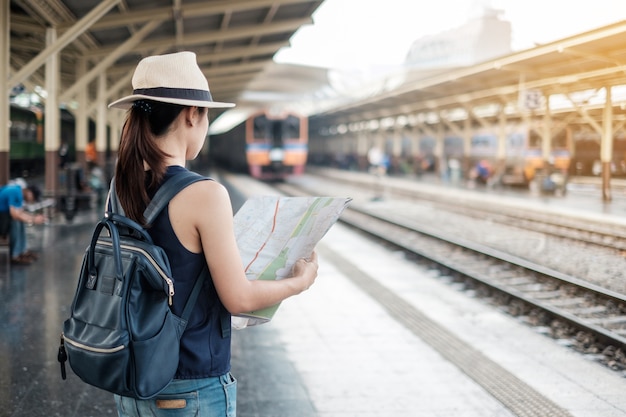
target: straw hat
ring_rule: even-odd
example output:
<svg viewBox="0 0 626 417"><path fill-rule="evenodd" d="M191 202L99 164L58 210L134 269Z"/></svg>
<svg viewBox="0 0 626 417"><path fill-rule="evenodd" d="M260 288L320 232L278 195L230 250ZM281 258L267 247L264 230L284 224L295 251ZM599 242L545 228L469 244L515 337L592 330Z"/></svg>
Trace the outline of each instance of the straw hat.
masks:
<svg viewBox="0 0 626 417"><path fill-rule="evenodd" d="M126 109L130 108L133 102L141 99L145 99L188 106L195 106L209 108L223 108L232 107L236 104L213 101L206 78L197 64L195 52L182 52L163 55L152 56L142 59L138 64L132 77L133 94L110 103L108 107Z"/></svg>

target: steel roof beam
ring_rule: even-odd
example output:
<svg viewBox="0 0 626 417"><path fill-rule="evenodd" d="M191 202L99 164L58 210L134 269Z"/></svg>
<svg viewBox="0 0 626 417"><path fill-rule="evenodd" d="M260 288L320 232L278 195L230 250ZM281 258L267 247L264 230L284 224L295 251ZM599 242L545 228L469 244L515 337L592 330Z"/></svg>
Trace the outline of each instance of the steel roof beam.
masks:
<svg viewBox="0 0 626 417"><path fill-rule="evenodd" d="M626 62L615 59L610 56L602 55L597 54L588 52L575 48L566 48L561 53L573 56L586 58L597 61L604 62L614 65L618 66L622 66L626 65Z"/></svg>
<svg viewBox="0 0 626 417"><path fill-rule="evenodd" d="M111 54L101 61L84 76L68 89L59 97L60 101L66 101L76 94L80 88L84 88L101 73L105 73L107 68L111 66L119 57L124 55L138 44L157 27L163 22L161 21L151 21L142 28L114 50Z"/></svg>
<svg viewBox="0 0 626 417"><path fill-rule="evenodd" d="M21 0L20 5L26 8L33 19L40 22L42 27L53 27L58 29L60 25L70 22L74 23L77 19L61 0ZM83 33L77 41L74 46L83 51L95 48L97 45L94 39L87 33ZM34 32L25 32L29 34Z"/></svg>
<svg viewBox="0 0 626 417"><path fill-rule="evenodd" d="M409 83L399 89L393 91L368 100L370 102L380 101L386 98L395 97L433 87L439 88L447 83L478 75L494 69L501 70L512 65L516 66L522 61L556 52L560 53L569 48L574 48L582 43L602 39L608 36L626 32L626 20L599 30L553 42L549 44L503 57L473 66L454 70L438 75ZM542 85L553 84L566 77L551 77L547 83L543 80L534 81L533 84ZM602 70L614 73L624 71L623 66L618 66L611 69ZM366 101L349 106L354 107L363 105ZM593 76L597 76L596 72Z"/></svg>
<svg viewBox="0 0 626 417"><path fill-rule="evenodd" d="M256 8L258 9L272 6L276 4L276 0L249 0L241 1L224 0L220 1L205 2L190 4L185 4L179 9L183 17L188 16L198 17L201 16L218 15L228 12L237 12L244 11ZM132 25L155 19L172 19L173 7L162 7L156 8L106 16L93 25L93 30L105 30ZM281 5L304 3L309 3L311 0L280 0ZM64 28L60 26L60 31Z"/></svg>
<svg viewBox="0 0 626 417"><path fill-rule="evenodd" d="M207 75L214 71L223 71L228 68L231 72L242 72L238 69L243 67L245 72L249 66L254 67L261 65L267 65L267 61L244 64L237 64L215 67L203 68L205 64L209 64L214 61L219 61L228 60L245 57L261 56L271 54L282 47L288 45L287 41L252 47L248 46L239 48L231 48L221 52L206 54L201 54L197 56L197 62ZM130 65L119 65L112 68L107 71L107 75L114 77L125 73L132 72L136 66L136 64Z"/></svg>
<svg viewBox="0 0 626 417"><path fill-rule="evenodd" d="M215 77L226 75L240 74L245 73L255 73L259 72L264 69L268 62L262 61L257 62L253 62L242 64L236 64L232 65L222 66L211 68L202 68L204 74L208 78L209 82Z"/></svg>
<svg viewBox="0 0 626 417"><path fill-rule="evenodd" d="M216 31L212 33L202 33L184 36L183 45L187 47L194 45L204 44L221 41L234 40L244 38L250 38L259 35L269 35L286 32L292 32L303 26L312 22L311 18L300 18L262 26L252 25L236 29L230 29L223 31ZM142 55L144 51L164 46L172 46L171 38L167 37L161 39L148 41L141 44L139 48L132 51ZM90 53L84 54L90 58L98 59L111 53L113 48L101 48Z"/></svg>
<svg viewBox="0 0 626 417"><path fill-rule="evenodd" d="M592 79L607 75L614 75L611 84L617 85L623 83L623 75L626 70L626 66L616 66L612 67L600 69L592 71L570 75L566 77L560 76L525 82L524 88L549 88L553 92L565 93L575 91L580 91L586 88L581 82L586 79ZM520 85L510 85L466 93L461 94L472 101L481 100L485 101L490 98L500 95L510 95L517 94L520 90ZM452 94L433 99L433 103L438 107L454 106L458 104L458 100L459 94ZM390 106L387 103L381 104L386 100L398 99L399 96L392 95L380 97L373 97L369 102L371 106L379 106L384 107L388 111ZM349 110L351 108L355 109L357 113L359 108L367 104L365 101L348 105L341 108L336 108L331 111L334 113L338 113ZM413 107L413 111L417 111L432 107L425 103L426 97L418 97L417 99L413 98L416 103ZM435 88L436 85L424 83L424 87L420 89L415 89L416 93L425 91L429 87ZM411 98L411 93L405 93L402 95L407 100ZM607 78L604 83L610 82Z"/></svg>
<svg viewBox="0 0 626 417"><path fill-rule="evenodd" d="M21 15L11 14L10 21L10 30L19 33L36 34L42 37L46 36L45 35L45 27L30 17Z"/></svg>
<svg viewBox="0 0 626 417"><path fill-rule="evenodd" d="M183 44L184 29L183 16L183 11L181 3L181 0L174 0L174 3L172 11L173 16L175 24L175 44L178 46Z"/></svg>
<svg viewBox="0 0 626 417"><path fill-rule="evenodd" d="M131 80L133 73L132 69L123 74L116 77L116 82L112 85L108 86L104 99L107 101L112 101L113 98L122 94L118 93L123 90L130 90L131 84ZM98 101L92 101L87 109L87 114L91 115L95 113L98 105ZM165 51L162 50L156 50L151 52L155 55L161 54Z"/></svg>
<svg viewBox="0 0 626 417"><path fill-rule="evenodd" d="M255 74L251 73L252 74L247 74L229 75L213 77L209 82L211 83L211 92L216 91L223 87L229 87L235 84L239 85L243 82L247 81L252 80Z"/></svg>
<svg viewBox="0 0 626 417"><path fill-rule="evenodd" d="M30 10L31 14L35 13L39 16L44 19L47 24L46 26L55 26L60 22L74 21L76 19L62 2L58 0L22 0L21 5L23 6L27 5Z"/></svg>
<svg viewBox="0 0 626 417"><path fill-rule="evenodd" d="M70 30L66 32L55 42L47 47L9 79L6 88L9 89L13 86L17 85L21 83L46 62L49 57L57 53L83 33L121 0L104 0L80 20L74 24Z"/></svg>
<svg viewBox="0 0 626 417"><path fill-rule="evenodd" d="M289 45L289 41L284 41L280 42L276 42L269 44L242 47L238 48L229 48L226 50L208 54L201 54L197 57L199 65L219 61L224 61L239 58L250 58L254 56L261 56L270 54L272 55L281 48Z"/></svg>

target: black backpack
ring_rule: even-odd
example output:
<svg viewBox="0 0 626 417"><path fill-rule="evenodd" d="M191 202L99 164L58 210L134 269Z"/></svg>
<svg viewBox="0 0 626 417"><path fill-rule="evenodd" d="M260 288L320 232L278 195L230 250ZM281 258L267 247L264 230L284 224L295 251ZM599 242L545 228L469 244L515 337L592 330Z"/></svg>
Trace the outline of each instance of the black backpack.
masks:
<svg viewBox="0 0 626 417"><path fill-rule="evenodd" d="M107 212L95 227L91 242L84 255L77 288L71 308L71 315L64 323L58 355L61 366L62 379L66 378L64 361L68 359L72 369L84 382L119 395L141 399L152 398L164 389L174 377L179 361L179 343L196 300L208 273L206 266L196 282L180 318L170 310L174 290L169 261L163 249L155 245L146 230L137 223L124 216L116 196L113 181L110 193L112 212ZM210 179L188 171L184 171L172 177L162 185L144 212L147 224L151 224L159 213L178 192L193 182ZM109 236L101 236L103 229L109 230Z"/></svg>

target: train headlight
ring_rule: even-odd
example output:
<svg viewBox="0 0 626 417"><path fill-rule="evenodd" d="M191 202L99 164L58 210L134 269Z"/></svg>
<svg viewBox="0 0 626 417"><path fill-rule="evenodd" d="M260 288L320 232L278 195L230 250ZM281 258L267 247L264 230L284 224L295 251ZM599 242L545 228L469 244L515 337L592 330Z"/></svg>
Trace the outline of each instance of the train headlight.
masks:
<svg viewBox="0 0 626 417"><path fill-rule="evenodd" d="M279 148L274 148L270 150L269 154L269 158L271 162L282 162L284 158L284 153L283 149Z"/></svg>

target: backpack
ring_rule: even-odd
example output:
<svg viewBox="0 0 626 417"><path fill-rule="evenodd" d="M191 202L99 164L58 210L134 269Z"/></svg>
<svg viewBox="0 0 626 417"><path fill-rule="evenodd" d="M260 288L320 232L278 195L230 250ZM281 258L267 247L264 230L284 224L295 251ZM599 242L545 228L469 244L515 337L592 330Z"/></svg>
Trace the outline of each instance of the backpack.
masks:
<svg viewBox="0 0 626 417"><path fill-rule="evenodd" d="M69 360L72 371L86 383L119 395L141 399L152 398L164 389L173 378L178 367L180 339L208 273L206 266L195 284L181 316L175 315L170 309L174 290L169 261L163 249L153 244L151 237L142 226L125 216L117 199L113 180L110 191L111 209L96 225L91 241L84 254L77 287L71 308L70 317L64 322L58 356L61 367L61 377L65 379L65 360ZM147 224L151 224L159 213L180 190L194 182L208 178L185 170L167 180L159 189L143 214ZM108 230L110 236L101 236L104 229Z"/></svg>

